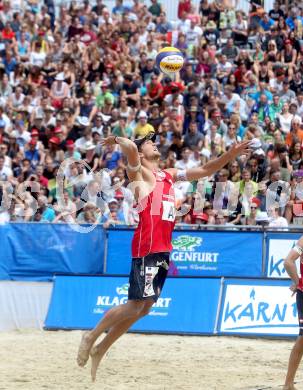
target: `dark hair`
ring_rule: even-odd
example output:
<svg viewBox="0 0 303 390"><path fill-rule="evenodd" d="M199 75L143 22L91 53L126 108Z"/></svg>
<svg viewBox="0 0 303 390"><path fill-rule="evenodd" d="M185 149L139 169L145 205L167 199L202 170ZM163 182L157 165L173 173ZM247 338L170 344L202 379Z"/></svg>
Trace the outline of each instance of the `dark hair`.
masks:
<svg viewBox="0 0 303 390"><path fill-rule="evenodd" d="M124 76L124 80L131 81L132 81L133 77L131 76L133 75L127 74Z"/></svg>

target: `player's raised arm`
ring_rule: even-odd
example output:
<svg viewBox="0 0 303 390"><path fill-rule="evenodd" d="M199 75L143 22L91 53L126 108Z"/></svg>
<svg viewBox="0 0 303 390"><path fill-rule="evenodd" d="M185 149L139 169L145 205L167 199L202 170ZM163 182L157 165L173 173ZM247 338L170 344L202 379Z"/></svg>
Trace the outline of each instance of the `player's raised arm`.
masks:
<svg viewBox="0 0 303 390"><path fill-rule="evenodd" d="M102 145L112 145L117 144L121 147L122 153L126 156L128 164L127 168L129 179L133 180L140 169L141 168L141 164L138 149L134 142L127 138L114 136L109 136L109 137L102 139L101 142Z"/></svg>
<svg viewBox="0 0 303 390"><path fill-rule="evenodd" d="M292 280L294 284L291 288L291 290L295 292L299 283L299 277L296 266L295 262L303 253L303 235L298 241L296 245L291 249L287 256L284 260L284 266L287 273Z"/></svg>
<svg viewBox="0 0 303 390"><path fill-rule="evenodd" d="M223 154L218 158L210 161L204 165L200 167L189 169L183 172L176 169L170 169L168 170L173 176L176 181L181 180L186 180L191 181L198 180L204 177L210 176L222 168L231 161L235 159L237 156L247 154L249 151L249 145L250 141L244 141L239 143L234 144L228 151Z"/></svg>

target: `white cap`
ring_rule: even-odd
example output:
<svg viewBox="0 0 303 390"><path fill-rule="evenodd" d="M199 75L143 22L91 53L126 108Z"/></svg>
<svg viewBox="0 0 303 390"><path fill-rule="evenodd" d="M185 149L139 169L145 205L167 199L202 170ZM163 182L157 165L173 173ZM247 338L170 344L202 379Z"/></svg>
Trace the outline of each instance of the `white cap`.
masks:
<svg viewBox="0 0 303 390"><path fill-rule="evenodd" d="M258 138L254 138L250 141L249 145L251 149L257 149L262 148L262 144L260 140Z"/></svg>
<svg viewBox="0 0 303 390"><path fill-rule="evenodd" d="M65 73L61 72L57 74L55 78L55 80L60 81L64 81L64 74Z"/></svg>
<svg viewBox="0 0 303 390"><path fill-rule="evenodd" d="M256 221L259 222L269 222L269 218L267 212L263 211L261 211L257 214L256 219Z"/></svg>
<svg viewBox="0 0 303 390"><path fill-rule="evenodd" d="M95 149L96 146L97 145L93 144L93 142L89 140L90 141L85 142L84 146L83 147L83 148L85 151L89 151Z"/></svg>
<svg viewBox="0 0 303 390"><path fill-rule="evenodd" d="M88 117L84 116L78 116L77 118L77 122L81 125L86 127L87 126L88 126L90 122L89 121Z"/></svg>
<svg viewBox="0 0 303 390"><path fill-rule="evenodd" d="M138 118L147 118L147 115L145 111L140 111L139 116L138 114Z"/></svg>

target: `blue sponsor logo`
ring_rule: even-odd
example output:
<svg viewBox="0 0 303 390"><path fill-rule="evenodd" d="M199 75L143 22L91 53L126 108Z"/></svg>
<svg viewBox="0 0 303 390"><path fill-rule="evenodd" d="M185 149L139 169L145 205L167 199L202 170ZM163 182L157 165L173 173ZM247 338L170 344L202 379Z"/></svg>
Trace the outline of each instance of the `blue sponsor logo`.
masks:
<svg viewBox="0 0 303 390"><path fill-rule="evenodd" d="M172 240L173 250L171 255L171 259L177 266L179 270L183 269L202 270L217 270L218 264L219 252L208 252L201 250L203 239L200 237L189 235L183 234L178 236Z"/></svg>
<svg viewBox="0 0 303 390"><path fill-rule="evenodd" d="M273 277L279 277L288 278L288 276L284 267L284 258L275 258L274 255L272 255L269 260L268 267L268 276ZM293 242L291 249L295 246L295 242Z"/></svg>
<svg viewBox="0 0 303 390"><path fill-rule="evenodd" d="M126 303L128 299L128 290L130 284L126 283L121 286L117 286L115 289L116 294L110 295L101 295L97 296L96 303L93 312L95 314L101 314L113 307ZM157 301L152 307L148 315L155 316L167 316L170 304L171 304L172 298L164 297L160 297Z"/></svg>
<svg viewBox="0 0 303 390"><path fill-rule="evenodd" d="M224 311L222 317L222 322L221 327L223 331L233 331L268 328L282 328L297 327L297 310L296 303L290 302L284 302L279 299L279 297L275 297L275 290L271 291L272 299L265 299L264 294L256 294L262 291L262 287L259 289L254 287L250 289L247 300L243 297L235 302L235 299L227 301L224 307Z"/></svg>
<svg viewBox="0 0 303 390"><path fill-rule="evenodd" d="M279 277L285 276L286 271L285 270L283 263L284 263L284 259L283 258L279 260L278 261L274 259L274 256L271 256L269 264L269 276L274 276L272 275Z"/></svg>

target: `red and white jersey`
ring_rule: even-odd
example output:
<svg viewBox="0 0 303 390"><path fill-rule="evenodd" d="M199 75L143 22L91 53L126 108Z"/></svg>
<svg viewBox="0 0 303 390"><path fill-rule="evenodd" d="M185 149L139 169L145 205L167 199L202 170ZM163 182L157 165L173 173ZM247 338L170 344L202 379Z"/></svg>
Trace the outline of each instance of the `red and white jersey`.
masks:
<svg viewBox="0 0 303 390"><path fill-rule="evenodd" d="M167 171L158 171L154 173L156 180L156 185L153 191L145 198L140 202L139 209L139 223L134 235L132 242L132 257L143 257L150 253L169 252L172 250L171 238L175 223L175 196L173 186L173 178Z"/></svg>

